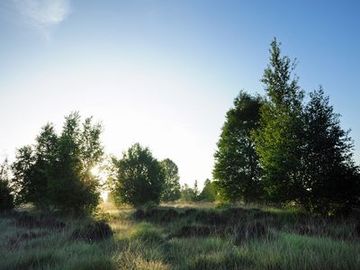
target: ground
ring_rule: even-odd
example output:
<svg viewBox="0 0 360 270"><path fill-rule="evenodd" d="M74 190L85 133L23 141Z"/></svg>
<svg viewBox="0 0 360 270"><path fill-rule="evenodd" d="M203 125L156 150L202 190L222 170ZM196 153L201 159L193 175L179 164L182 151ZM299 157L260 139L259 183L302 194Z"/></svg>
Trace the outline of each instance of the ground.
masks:
<svg viewBox="0 0 360 270"><path fill-rule="evenodd" d="M360 226L357 218L339 218L335 219L315 217L293 210L281 210L273 208L233 207L199 203L188 205L165 205L160 207L137 210L127 207L118 209L110 204L104 204L101 211L93 218L79 217L75 218L50 216L28 210L9 214L2 214L0 218L0 269L218 269L360 269Z"/></svg>

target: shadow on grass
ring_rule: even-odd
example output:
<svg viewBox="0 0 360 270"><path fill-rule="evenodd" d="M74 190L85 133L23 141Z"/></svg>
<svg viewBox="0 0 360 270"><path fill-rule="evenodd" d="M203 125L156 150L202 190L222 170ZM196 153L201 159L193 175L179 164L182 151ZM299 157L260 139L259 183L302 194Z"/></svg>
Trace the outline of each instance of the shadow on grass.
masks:
<svg viewBox="0 0 360 270"><path fill-rule="evenodd" d="M168 207L159 207L150 209L137 209L130 218L138 223L137 228L141 231L133 235L146 250L151 250L155 252L145 252L141 255L143 260L156 260L172 269L301 269L306 265L309 269L343 269L347 265L349 269L355 269L359 265L353 257L360 248L356 243L359 238L357 231L357 221L353 219L340 219L316 217L293 211L234 208L218 209L198 209L187 208L183 209ZM334 264L337 260L341 261L333 268L327 261ZM319 258L312 256L313 252L321 254ZM336 254L336 258L330 258L328 254Z"/></svg>
<svg viewBox="0 0 360 270"><path fill-rule="evenodd" d="M112 257L112 247L116 245L112 238L112 232L110 228L106 223L94 220L89 217L78 219L47 214L14 211L0 216L0 220L3 226L0 232L0 269L110 269L117 269Z"/></svg>

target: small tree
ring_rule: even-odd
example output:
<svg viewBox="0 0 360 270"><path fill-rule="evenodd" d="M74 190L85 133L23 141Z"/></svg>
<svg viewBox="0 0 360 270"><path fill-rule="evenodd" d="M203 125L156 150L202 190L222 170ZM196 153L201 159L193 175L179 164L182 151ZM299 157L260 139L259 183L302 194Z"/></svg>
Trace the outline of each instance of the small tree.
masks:
<svg viewBox="0 0 360 270"><path fill-rule="evenodd" d="M214 183L216 182L212 182L208 179L206 179L206 181L204 183L204 187L202 191L201 192L198 197L199 199L200 200L212 202L216 200L217 194L215 185Z"/></svg>
<svg viewBox="0 0 360 270"><path fill-rule="evenodd" d="M12 210L10 209L14 208L14 199L10 185L10 177L9 168L7 160L6 160L1 164L0 165L0 211Z"/></svg>
<svg viewBox="0 0 360 270"><path fill-rule="evenodd" d="M19 149L17 155L16 160L12 166L14 175L14 180L20 202L30 202L35 204L38 208L49 210L60 210L66 212L88 212L93 210L97 206L99 199L99 183L97 178L90 173L90 170L102 159L103 151L100 141L101 127L99 124L92 124L92 119L88 118L82 123L81 123L79 114L75 112L66 117L62 132L59 136L55 132L52 124L45 125L39 135L36 139L36 143L32 146L26 146Z"/></svg>
<svg viewBox="0 0 360 270"><path fill-rule="evenodd" d="M148 202L159 203L164 182L164 174L160 164L153 156L150 150L141 146L140 144L136 143L129 148L123 155L122 159L118 160L113 157L113 164L116 172L115 177L112 181L112 194L116 197L115 200L122 203L127 203L136 206L140 206Z"/></svg>
<svg viewBox="0 0 360 270"><path fill-rule="evenodd" d="M164 176L164 183L161 198L162 201L173 201L179 199L181 195L180 192L180 186L179 181L178 168L176 164L171 160L170 159L166 159L162 161L161 160L160 164L163 170Z"/></svg>
<svg viewBox="0 0 360 270"><path fill-rule="evenodd" d="M185 201L189 201L189 202L193 201L197 201L198 200L198 196L199 194L197 184L197 180L195 180L194 185L194 186L192 189L188 184L184 184L181 188L181 200Z"/></svg>
<svg viewBox="0 0 360 270"><path fill-rule="evenodd" d="M253 97L245 92L241 92L234 100L234 107L229 110L226 115L226 120L222 129L219 141L217 144L218 148L215 154L215 164L213 172L214 179L216 179L221 192L224 198L233 201L242 199L246 201L257 200L261 196L260 174L260 170L258 158L255 148L254 142L252 138L252 134L259 125L260 113L260 109L262 102L261 97Z"/></svg>

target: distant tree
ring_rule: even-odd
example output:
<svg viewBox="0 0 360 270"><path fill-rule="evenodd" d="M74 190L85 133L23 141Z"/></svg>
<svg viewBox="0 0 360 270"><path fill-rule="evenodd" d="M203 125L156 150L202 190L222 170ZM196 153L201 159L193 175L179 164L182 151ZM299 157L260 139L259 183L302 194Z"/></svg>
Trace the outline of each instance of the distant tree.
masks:
<svg viewBox="0 0 360 270"><path fill-rule="evenodd" d="M184 201L190 201L188 202L197 201L198 199L198 195L199 195L197 186L197 182L195 179L194 186L192 189L188 184L184 184L181 188L181 200Z"/></svg>
<svg viewBox="0 0 360 270"><path fill-rule="evenodd" d="M259 159L262 170L262 181L267 199L271 201L283 203L291 201L296 201L303 196L302 182L303 172L302 162L303 148L304 147L303 136L304 125L302 116L303 112L303 107L302 103L304 94L298 85L297 77L292 75L295 64L286 56L281 56L280 45L275 38L271 44L270 55L270 65L265 69L262 81L265 85L266 97L264 104L261 108L260 127L254 134L255 146Z"/></svg>
<svg viewBox="0 0 360 270"><path fill-rule="evenodd" d="M217 195L216 186L213 184L216 182L212 182L208 179L206 179L205 183L204 181L204 186L202 191L201 192L198 197L199 200L212 202L216 200Z"/></svg>
<svg viewBox="0 0 360 270"><path fill-rule="evenodd" d="M101 128L100 124L92 124L92 118L87 118L82 124L80 121L80 115L76 112L66 117L62 132L59 136L55 132L52 124L48 124L42 129L33 146L26 146L18 150L16 160L12 166L14 175L14 180L18 193L18 198L20 202L31 202L41 209L52 210L60 210L66 212L88 212L93 210L97 206L99 199L99 183L97 178L89 172L101 160L103 153L103 149L100 142Z"/></svg>
<svg viewBox="0 0 360 270"><path fill-rule="evenodd" d="M123 155L122 159L113 158L113 162L116 173L114 179L112 179L112 193L117 202L126 203L136 206L140 206L150 202L159 203L164 183L164 174L160 164L153 156L150 150L141 146L140 144L136 143L129 148Z"/></svg>
<svg viewBox="0 0 360 270"><path fill-rule="evenodd" d="M305 154L306 159L304 188L306 192L302 199L302 203L309 211L325 214L330 214L335 211L348 209L352 206L359 204L360 192L359 172L353 161L352 156L353 145L348 133L341 128L340 124L339 115L334 113L333 107L329 103L329 98L325 96L322 88L310 94L310 100L306 107L305 114L305 120L306 126L303 139L306 143Z"/></svg>
<svg viewBox="0 0 360 270"><path fill-rule="evenodd" d="M0 165L0 212L3 211L10 210L15 207L14 206L14 198L12 193L12 189L10 186L10 175L9 166L7 160L6 160L1 164Z"/></svg>
<svg viewBox="0 0 360 270"><path fill-rule="evenodd" d="M233 201L242 199L248 201L259 199L261 194L260 175L260 168L257 154L256 154L254 142L252 138L252 134L259 125L260 113L260 109L262 102L261 97L254 97L242 91L234 101L234 107L229 110L226 115L226 120L223 126L219 141L217 142L218 149L215 154L215 164L213 172L213 176L217 181L221 192L224 198Z"/></svg>
<svg viewBox="0 0 360 270"><path fill-rule="evenodd" d="M180 192L180 186L179 181L178 168L176 164L171 160L170 159L166 159L162 161L161 160L160 164L163 170L164 176L164 183L161 198L162 201L173 201L179 199L181 195Z"/></svg>

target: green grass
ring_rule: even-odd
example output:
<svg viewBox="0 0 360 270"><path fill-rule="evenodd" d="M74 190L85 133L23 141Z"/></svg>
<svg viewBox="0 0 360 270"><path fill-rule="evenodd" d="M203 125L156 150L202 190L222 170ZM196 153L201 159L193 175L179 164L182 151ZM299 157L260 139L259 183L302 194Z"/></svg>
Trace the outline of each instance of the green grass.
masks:
<svg viewBox="0 0 360 270"><path fill-rule="evenodd" d="M167 214L168 205L160 211L155 210L151 215L136 219L132 215L134 210L130 208L117 209L108 206L95 218L106 219L114 233L112 238L92 243L71 239L72 232L90 220L86 219L78 219L62 218L66 225L64 229L56 230L47 227L31 228L16 226L15 217L1 215L0 220L0 269L360 269L360 239L355 231L356 221L351 219L335 220L311 217L295 211L272 209L243 209L233 217L226 207L215 209L212 205L196 205L188 205L183 209L180 204L175 208L178 215L168 218ZM188 235L184 231L199 227L209 228L210 233L205 235ZM262 224L267 229L265 234L253 233L251 225L256 222ZM218 220L219 216L224 219L232 217L232 221L225 224ZM237 236L245 231L247 235L238 241ZM196 210L185 212L186 208Z"/></svg>

